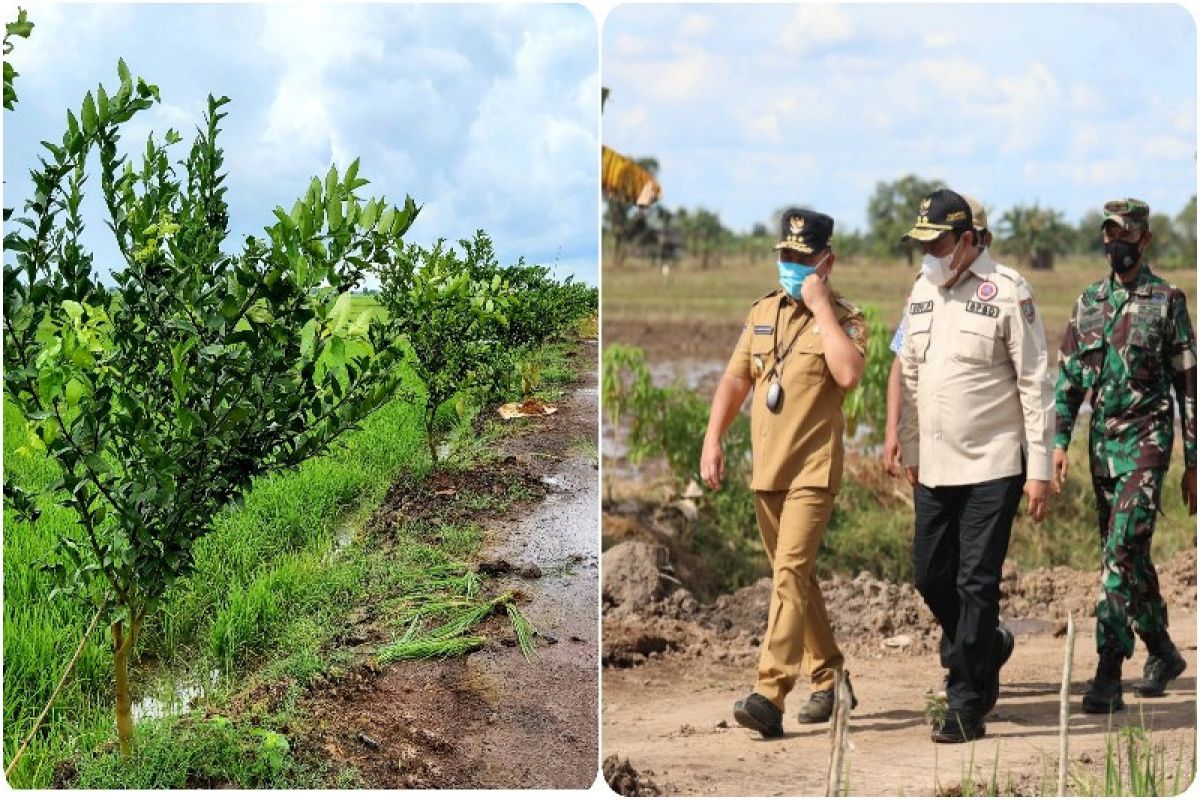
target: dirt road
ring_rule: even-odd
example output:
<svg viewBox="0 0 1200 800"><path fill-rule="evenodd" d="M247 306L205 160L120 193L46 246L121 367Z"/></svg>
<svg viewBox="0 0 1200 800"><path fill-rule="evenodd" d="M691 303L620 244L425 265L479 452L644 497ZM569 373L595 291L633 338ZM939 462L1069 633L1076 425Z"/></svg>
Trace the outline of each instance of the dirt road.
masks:
<svg viewBox="0 0 1200 800"><path fill-rule="evenodd" d="M855 795L928 795L962 786L973 762L975 781L989 783L994 767L1001 791L1053 795L1057 771L1059 701L1065 638L1044 632L1018 636L1014 655L1002 674L1002 696L987 722L988 737L971 745L933 745L924 716L927 693L941 680L936 654L864 653L847 661L859 703L850 720L849 786ZM618 755L668 795L823 795L829 752L828 725L799 726L793 709L807 697L807 687L799 687L790 699L783 739L767 741L735 724L730 705L749 690L754 671L751 652L718 661L704 655L674 653L651 657L642 667L604 670L604 756ZM1171 630L1190 667L1163 698L1138 701L1126 692L1127 711L1113 717L1113 729L1127 722L1142 724L1167 745L1167 761L1172 764L1181 745L1187 762L1195 744L1196 619L1194 607L1173 615ZM1080 623L1073 666L1070 753L1077 766L1096 776L1104 763L1107 718L1082 714L1078 700L1095 665L1091 622ZM1125 676L1139 676L1145 653L1140 647Z"/></svg>
<svg viewBox="0 0 1200 800"><path fill-rule="evenodd" d="M351 767L365 785L376 788L588 788L597 775L597 606L598 558L596 550L598 487L595 443L597 426L596 342L580 342L574 365L580 380L568 388L554 415L527 420L523 432L504 441L500 465L442 478L460 485L436 486L424 494L434 499L466 488L483 493L512 482L524 484L534 498L477 521L487 532L479 569L490 576L484 588L488 595L513 590L523 614L535 630L533 661L525 661L506 618L491 618L483 627L488 644L468 656L430 662L400 662L378 667L368 656L337 680L312 692L300 702L301 715L313 725L298 737L297 754L307 753L337 769ZM372 652L380 635L366 609L352 634Z"/></svg>

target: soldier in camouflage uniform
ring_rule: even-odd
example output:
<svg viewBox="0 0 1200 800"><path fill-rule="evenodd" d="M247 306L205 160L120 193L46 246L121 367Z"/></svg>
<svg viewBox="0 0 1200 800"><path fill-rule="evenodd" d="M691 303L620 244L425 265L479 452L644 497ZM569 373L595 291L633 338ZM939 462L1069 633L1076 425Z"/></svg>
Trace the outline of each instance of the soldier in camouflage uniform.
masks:
<svg viewBox="0 0 1200 800"><path fill-rule="evenodd" d="M1173 389L1179 405L1185 462L1181 493L1191 514L1196 514L1196 346L1183 292L1153 274L1143 260L1151 239L1148 204L1132 198L1107 202L1101 230L1112 274L1086 288L1075 305L1061 344L1059 375L1056 388L1055 491L1059 491L1067 475L1067 451L1078 410L1089 391L1092 408L1089 452L1102 549L1102 594L1097 606L1097 648L1100 655L1096 675L1082 701L1088 713L1107 713L1121 708L1121 662L1133 655L1135 628L1149 650L1143 679L1132 686L1137 696L1161 696L1168 681L1179 676L1187 666L1167 634L1167 612L1151 557L1151 543L1164 475L1168 467L1174 436Z"/></svg>

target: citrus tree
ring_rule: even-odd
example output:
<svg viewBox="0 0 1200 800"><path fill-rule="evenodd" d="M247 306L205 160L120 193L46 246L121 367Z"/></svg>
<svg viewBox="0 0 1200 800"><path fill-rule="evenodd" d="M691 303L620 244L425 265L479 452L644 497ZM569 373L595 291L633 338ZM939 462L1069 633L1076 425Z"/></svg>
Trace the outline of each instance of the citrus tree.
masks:
<svg viewBox="0 0 1200 800"><path fill-rule="evenodd" d="M387 311L394 334L407 346L407 359L426 390L423 418L431 462L436 466L439 460L434 425L437 408L461 391L485 391L494 385L509 363L508 320L506 313L513 294L495 256L492 242L485 232L479 230L472 240L459 240L460 252L439 239L431 249L413 243L398 249L391 261L379 263L380 303Z"/></svg>
<svg viewBox="0 0 1200 800"><path fill-rule="evenodd" d="M3 54L6 58L14 48L13 37L29 38L34 26L28 19L27 11L20 7L16 21L6 23L3 41ZM6 59L3 64L3 109L8 110L13 110L17 101L17 96L15 90L15 79L18 75L14 67Z"/></svg>
<svg viewBox="0 0 1200 800"><path fill-rule="evenodd" d="M244 493L256 476L301 464L386 401L398 388L398 349L379 321L350 319L350 293L369 268L390 264L418 210L410 198L399 208L380 198L363 201L357 162L313 181L291 209L275 208L275 223L228 253L229 220L218 127L227 98L209 98L203 125L181 159L175 159L182 139L174 130L148 138L137 164L118 150L124 124L159 100L159 89L132 75L120 61L118 90L88 92L78 113L69 110L61 143L46 142L40 166L32 171L33 194L5 238L4 295L4 388L29 425L29 447L44 451L60 468L53 498L74 511L80 525L62 536L54 572L61 590L81 594L101 609L112 633L117 729L123 754L133 747L129 665L144 622L171 585L191 569L194 542L210 531L214 514ZM105 285L81 239L88 157L98 155L100 189L121 259Z"/></svg>

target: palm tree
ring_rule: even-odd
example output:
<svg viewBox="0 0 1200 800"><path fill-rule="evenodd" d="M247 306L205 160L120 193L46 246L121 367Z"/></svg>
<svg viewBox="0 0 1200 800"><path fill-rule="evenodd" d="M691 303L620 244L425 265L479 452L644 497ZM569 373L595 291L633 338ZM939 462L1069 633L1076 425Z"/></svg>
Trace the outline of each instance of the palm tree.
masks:
<svg viewBox="0 0 1200 800"><path fill-rule="evenodd" d="M1036 270L1049 270L1053 268L1054 258L1069 251L1075 231L1063 221L1063 213L1052 209L1044 209L1035 204L1031 206L1015 206L1002 216L997 231L1001 237L1003 246L1018 257L1022 264Z"/></svg>

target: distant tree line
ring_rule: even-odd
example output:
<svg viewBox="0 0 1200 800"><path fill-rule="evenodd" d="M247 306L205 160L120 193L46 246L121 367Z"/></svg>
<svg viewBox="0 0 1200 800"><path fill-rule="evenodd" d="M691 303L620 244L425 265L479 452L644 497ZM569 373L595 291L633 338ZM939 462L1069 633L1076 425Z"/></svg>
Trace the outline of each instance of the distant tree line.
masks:
<svg viewBox="0 0 1200 800"><path fill-rule="evenodd" d="M621 269L630 256L657 266L670 266L685 257L702 271L720 265L723 261L755 259L770 251L775 239L781 207L768 220L754 224L750 231L733 231L722 223L718 212L701 207L669 209L660 205L642 211L617 201L608 201L604 221L605 251L610 267ZM1052 269L1056 256L1099 256L1103 251L1100 234L1101 212L1094 209L1075 224L1068 223L1062 211L1037 204L1017 205L1003 211L988 208L989 226L994 235L993 249L1025 269ZM894 181L879 181L867 205L867 231L840 229L834 235L834 250L843 258L903 259L913 267L921 254L913 242L900 242L901 236L911 227L920 199L946 183L909 175ZM1153 239L1150 261L1158 270L1195 269L1197 240L1196 195L1177 214L1153 213L1150 220ZM637 162L654 173L659 168L656 159L646 158Z"/></svg>

